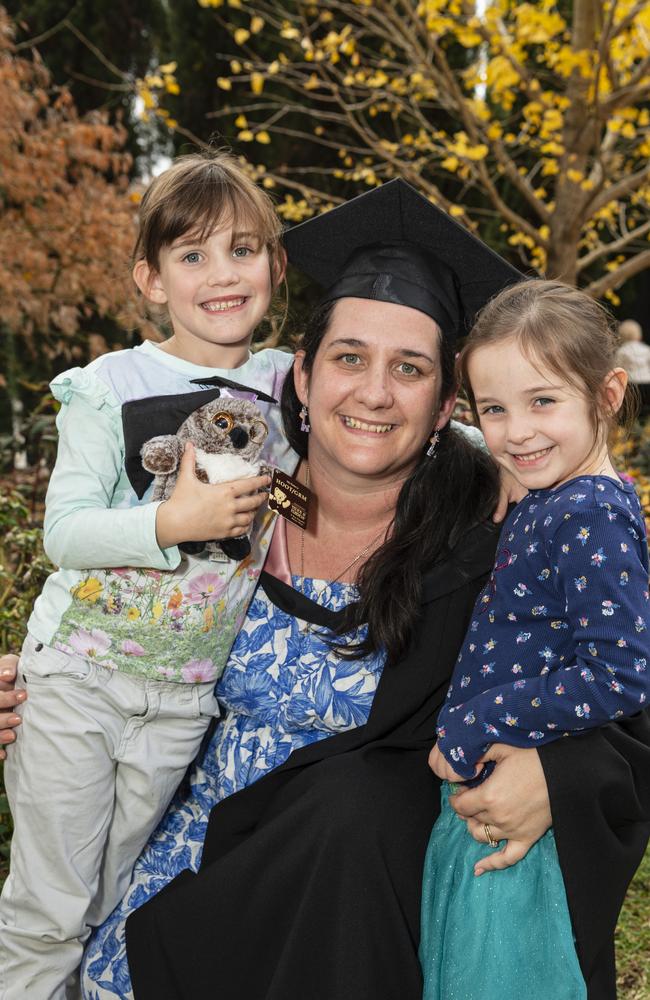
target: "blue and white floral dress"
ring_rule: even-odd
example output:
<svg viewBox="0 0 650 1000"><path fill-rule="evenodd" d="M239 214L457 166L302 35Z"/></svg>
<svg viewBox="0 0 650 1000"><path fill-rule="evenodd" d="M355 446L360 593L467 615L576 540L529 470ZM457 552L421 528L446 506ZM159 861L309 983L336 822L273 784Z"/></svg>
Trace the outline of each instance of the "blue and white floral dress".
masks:
<svg viewBox="0 0 650 1000"><path fill-rule="evenodd" d="M124 898L104 924L95 930L88 943L82 969L82 994L85 1000L129 999L133 997L125 950L125 923L127 916L163 888L184 869L198 870L210 810L222 799L247 786L286 761L292 751L329 736L366 723L383 668L383 655L377 654L356 660L339 659L327 641L329 631L295 618L274 606L261 587L251 604L216 692L224 713L212 739L192 771L187 787L181 789L134 867L132 882ZM336 612L357 596L354 586L293 577L293 586L307 597ZM344 637L347 644L357 642L364 633L361 629Z"/></svg>

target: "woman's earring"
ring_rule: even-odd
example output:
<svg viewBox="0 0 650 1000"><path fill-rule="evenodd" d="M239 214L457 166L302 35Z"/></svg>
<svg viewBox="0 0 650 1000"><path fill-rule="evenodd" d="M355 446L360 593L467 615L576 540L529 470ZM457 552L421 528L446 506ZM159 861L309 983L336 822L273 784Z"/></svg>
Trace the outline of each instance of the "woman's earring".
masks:
<svg viewBox="0 0 650 1000"><path fill-rule="evenodd" d="M300 430L305 433L310 433L310 425L308 421L308 412L306 406L303 404L299 412L299 416L301 420Z"/></svg>
<svg viewBox="0 0 650 1000"><path fill-rule="evenodd" d="M435 457L436 448L439 441L439 431L436 430L433 434L429 440L430 441L429 446L426 453L427 457L431 458Z"/></svg>

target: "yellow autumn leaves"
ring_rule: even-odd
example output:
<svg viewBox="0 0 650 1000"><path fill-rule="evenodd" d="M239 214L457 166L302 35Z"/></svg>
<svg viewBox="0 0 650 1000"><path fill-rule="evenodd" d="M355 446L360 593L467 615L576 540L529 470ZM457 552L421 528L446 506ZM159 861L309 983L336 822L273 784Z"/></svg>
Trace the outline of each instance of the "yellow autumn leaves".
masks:
<svg viewBox="0 0 650 1000"><path fill-rule="evenodd" d="M146 122L153 114L163 120L170 129L176 128L177 122L161 104L161 97L165 94L176 95L180 93L180 87L175 76L177 62L170 62L158 67L156 71L146 75L143 79L137 79L135 85L136 96L142 104L141 118Z"/></svg>
<svg viewBox="0 0 650 1000"><path fill-rule="evenodd" d="M218 114L227 134L253 149L271 144L274 134L290 135L301 146L300 169L278 211L289 221L298 221L326 207L340 183L372 187L400 174L465 224L479 226L493 212L524 268L546 269L576 282L583 266L596 295L614 294L620 268L645 248L625 243L650 214L650 114L646 106L649 87L650 6L634 0L575 0L571 20L558 0L515 3L510 0L487 0L480 12L465 0L417 0L406 12L388 0L278 0L272 8L255 0L199 0L202 6L223 8L218 15L232 43L217 78ZM258 178L266 187L281 186L291 170L291 162L274 176L270 170ZM172 82L158 71L157 104ZM565 245L568 230L575 234L569 260ZM573 213L575 223L560 224Z"/></svg>
<svg viewBox="0 0 650 1000"><path fill-rule="evenodd" d="M256 141L262 144L267 144L271 142L271 136L265 129L258 129L254 130L249 128L247 119L245 115L239 114L235 121L235 125L239 130L237 134L238 139L243 142L249 142Z"/></svg>

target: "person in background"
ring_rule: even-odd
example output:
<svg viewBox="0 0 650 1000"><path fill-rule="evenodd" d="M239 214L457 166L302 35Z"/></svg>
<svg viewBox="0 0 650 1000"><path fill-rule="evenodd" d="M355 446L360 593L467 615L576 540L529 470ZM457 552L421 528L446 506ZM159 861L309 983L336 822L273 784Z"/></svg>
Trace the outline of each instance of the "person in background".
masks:
<svg viewBox="0 0 650 1000"><path fill-rule="evenodd" d="M618 332L621 344L616 353L616 363L626 370L632 383L637 386L641 403L643 416L650 412L650 345L644 342L641 325L634 319L623 320L619 325Z"/></svg>

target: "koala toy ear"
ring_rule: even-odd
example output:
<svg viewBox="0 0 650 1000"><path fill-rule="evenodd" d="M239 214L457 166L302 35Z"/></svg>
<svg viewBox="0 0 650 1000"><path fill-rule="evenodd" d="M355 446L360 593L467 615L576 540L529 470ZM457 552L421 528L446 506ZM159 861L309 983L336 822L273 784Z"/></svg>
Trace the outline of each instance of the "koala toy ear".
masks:
<svg viewBox="0 0 650 1000"><path fill-rule="evenodd" d="M167 474L177 470L183 451L183 444L176 435L164 435L151 438L144 444L141 450L142 465L146 471L155 474Z"/></svg>

